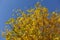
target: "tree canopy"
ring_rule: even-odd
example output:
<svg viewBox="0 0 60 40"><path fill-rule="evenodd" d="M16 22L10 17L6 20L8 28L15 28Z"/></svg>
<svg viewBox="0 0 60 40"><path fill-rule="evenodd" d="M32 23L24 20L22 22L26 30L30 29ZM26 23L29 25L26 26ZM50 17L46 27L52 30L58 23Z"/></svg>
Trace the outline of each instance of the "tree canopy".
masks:
<svg viewBox="0 0 60 40"><path fill-rule="evenodd" d="M35 8L32 8L27 10L27 14L24 11L21 10L18 10L18 11L21 15L20 17L19 14L17 14L17 18L11 18L6 22L7 25L10 25L11 28L10 30L9 29L6 29L6 31L2 33L3 35L6 38L6 40L60 40L60 14L57 13L57 12L53 12L49 13L47 8L40 5L40 3L38 2L35 4ZM52 14L50 15L50 14ZM50 16L50 17L49 17Z"/></svg>

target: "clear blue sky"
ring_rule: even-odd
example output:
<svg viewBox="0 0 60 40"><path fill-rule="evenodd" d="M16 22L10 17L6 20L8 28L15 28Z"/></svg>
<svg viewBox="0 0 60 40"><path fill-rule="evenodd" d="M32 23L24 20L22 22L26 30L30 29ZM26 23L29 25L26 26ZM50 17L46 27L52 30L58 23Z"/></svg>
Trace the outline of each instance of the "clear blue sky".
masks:
<svg viewBox="0 0 60 40"><path fill-rule="evenodd" d="M44 6L48 8L49 12L55 11L57 7L58 11L60 11L60 0L42 0L44 1L38 0L0 0L0 40L5 40L5 39L1 37L1 31L4 30L5 22L10 18L12 14L12 10L15 9L19 8L23 10L25 10L31 7L34 7L34 4L39 1L40 2L42 6Z"/></svg>

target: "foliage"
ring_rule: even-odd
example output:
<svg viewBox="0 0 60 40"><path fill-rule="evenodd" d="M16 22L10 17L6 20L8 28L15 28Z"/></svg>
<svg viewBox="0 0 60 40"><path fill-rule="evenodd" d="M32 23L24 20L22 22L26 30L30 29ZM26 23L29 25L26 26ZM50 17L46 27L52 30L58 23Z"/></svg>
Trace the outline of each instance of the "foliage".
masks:
<svg viewBox="0 0 60 40"><path fill-rule="evenodd" d="M19 16L15 19L16 18L9 18L11 19L6 22L7 25L11 25L10 28L11 26L11 30L7 30L6 32L3 32L3 36L7 37L6 38L6 40L60 40L60 15L58 13L54 12L53 12L49 14L48 9L44 7L42 7L39 3L38 1L35 6L36 7L28 10L27 11L28 14L27 14L24 12L20 10L19 13L20 11L21 16L16 15ZM50 14L51 14L51 15L50 16ZM51 17L48 17L49 16Z"/></svg>

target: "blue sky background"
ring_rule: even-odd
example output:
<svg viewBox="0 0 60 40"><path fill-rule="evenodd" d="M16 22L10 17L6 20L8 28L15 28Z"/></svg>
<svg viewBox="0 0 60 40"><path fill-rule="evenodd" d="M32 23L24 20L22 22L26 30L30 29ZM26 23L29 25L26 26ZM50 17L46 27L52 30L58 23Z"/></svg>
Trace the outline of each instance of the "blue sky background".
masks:
<svg viewBox="0 0 60 40"><path fill-rule="evenodd" d="M58 10L56 11L59 12L60 10L60 0L42 0L44 1L38 0L0 0L0 40L5 40L5 39L1 37L1 31L4 30L5 23L8 19L12 17L11 14L12 16L12 10L14 9L18 9L19 8L23 10L26 10L31 7L34 7L34 4L39 1L40 2L42 6L44 6L48 8L49 12L55 11L57 7Z"/></svg>

